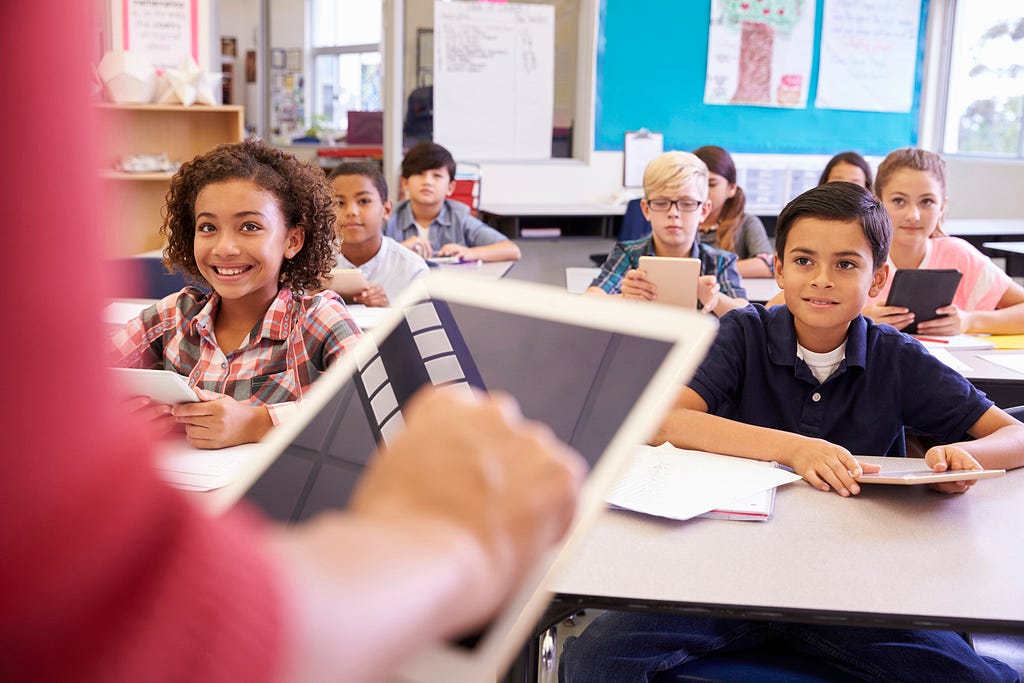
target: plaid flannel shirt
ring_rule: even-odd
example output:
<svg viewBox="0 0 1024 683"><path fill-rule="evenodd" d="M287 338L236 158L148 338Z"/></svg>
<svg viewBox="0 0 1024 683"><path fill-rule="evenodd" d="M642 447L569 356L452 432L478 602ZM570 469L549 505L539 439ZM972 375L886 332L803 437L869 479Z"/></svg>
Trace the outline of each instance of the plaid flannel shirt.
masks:
<svg viewBox="0 0 1024 683"><path fill-rule="evenodd" d="M355 344L362 333L336 294L330 291L294 298L290 289L282 287L263 318L235 350L225 356L215 340L214 322L221 298L215 293L209 294L193 287L186 287L149 307L113 336L113 364L122 367L167 369L188 377L189 385L231 396L237 400L266 407L275 426L293 411L304 392L331 363Z"/></svg>

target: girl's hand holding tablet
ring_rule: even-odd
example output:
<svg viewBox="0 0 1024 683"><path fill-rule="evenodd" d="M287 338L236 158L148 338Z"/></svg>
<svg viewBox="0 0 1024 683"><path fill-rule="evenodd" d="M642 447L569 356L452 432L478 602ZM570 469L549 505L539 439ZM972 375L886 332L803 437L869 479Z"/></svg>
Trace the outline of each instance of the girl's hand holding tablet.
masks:
<svg viewBox="0 0 1024 683"><path fill-rule="evenodd" d="M183 425L188 443L195 448L214 449L259 441L273 425L270 415L266 408L238 401L224 394L195 388L201 402L174 406L172 412L174 418L177 423Z"/></svg>

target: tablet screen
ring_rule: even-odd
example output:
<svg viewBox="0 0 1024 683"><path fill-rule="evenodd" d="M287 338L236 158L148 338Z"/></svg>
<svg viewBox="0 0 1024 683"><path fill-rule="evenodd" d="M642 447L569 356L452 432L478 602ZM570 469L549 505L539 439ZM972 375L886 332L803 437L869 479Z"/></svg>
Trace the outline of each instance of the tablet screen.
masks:
<svg viewBox="0 0 1024 683"><path fill-rule="evenodd" d="M516 398L525 417L546 423L560 439L575 447L593 466L674 344L669 342L433 299L417 307L420 316L409 315L378 346L379 353L339 387L331 401L306 426L249 490L248 498L276 519L294 523L331 508L342 508L375 446L402 427L401 407L422 385L435 384L450 392L472 387L507 392Z"/></svg>

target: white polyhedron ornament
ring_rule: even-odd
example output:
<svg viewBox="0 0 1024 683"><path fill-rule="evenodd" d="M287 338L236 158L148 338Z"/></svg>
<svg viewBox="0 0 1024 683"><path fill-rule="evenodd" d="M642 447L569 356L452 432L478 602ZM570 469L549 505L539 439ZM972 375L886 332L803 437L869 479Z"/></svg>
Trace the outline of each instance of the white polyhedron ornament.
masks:
<svg viewBox="0 0 1024 683"><path fill-rule="evenodd" d="M188 107L194 103L213 105L217 104L215 97L215 88L219 83L222 77L221 73L202 71L192 57L188 57L180 69L166 69L163 76L169 87L161 93L160 103L169 104L179 102Z"/></svg>
<svg viewBox="0 0 1024 683"><path fill-rule="evenodd" d="M98 73L104 85L109 99L117 104L142 104L151 102L155 90L156 80L156 72L150 61L141 53L129 51L110 51L105 54L97 68Z"/></svg>

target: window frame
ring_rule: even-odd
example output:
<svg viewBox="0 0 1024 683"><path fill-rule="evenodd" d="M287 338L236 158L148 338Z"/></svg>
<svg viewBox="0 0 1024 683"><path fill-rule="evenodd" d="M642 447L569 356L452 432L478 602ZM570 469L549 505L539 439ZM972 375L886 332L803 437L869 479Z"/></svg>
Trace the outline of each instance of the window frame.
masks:
<svg viewBox="0 0 1024 683"><path fill-rule="evenodd" d="M921 140L931 140L935 149L945 156L981 160L991 160L1012 163L1024 163L1024 117L1022 117L1016 148L1013 154L1001 154L990 152L951 151L947 130L950 119L950 80L953 68L955 23L959 0L932 0L934 12L929 21L928 49L935 55L930 61L938 75L937 79L926 79L922 100L932 100L929 106L922 106L920 128ZM929 91L934 93L928 98Z"/></svg>
<svg viewBox="0 0 1024 683"><path fill-rule="evenodd" d="M310 122L315 121L321 110L321 89L315 64L318 56L339 56L347 54L377 53L381 61L381 84L382 100L385 83L384 67L385 55L383 50L385 29L382 25L382 34L379 42L357 44L311 47L308 51L308 62L307 69L309 86L306 90L309 94L309 112ZM313 25L317 20L314 10L315 6L315 0L306 0L306 45L313 45ZM338 132L347 133L347 119L339 122ZM381 0L381 11L384 11L387 0Z"/></svg>

